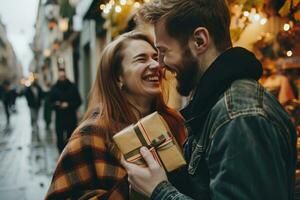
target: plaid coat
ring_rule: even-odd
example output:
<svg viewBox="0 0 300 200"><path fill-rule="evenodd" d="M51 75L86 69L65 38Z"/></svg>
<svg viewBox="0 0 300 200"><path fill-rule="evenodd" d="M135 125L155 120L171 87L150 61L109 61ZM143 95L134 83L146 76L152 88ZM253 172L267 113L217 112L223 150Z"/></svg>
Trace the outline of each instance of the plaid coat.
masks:
<svg viewBox="0 0 300 200"><path fill-rule="evenodd" d="M129 187L125 169L121 166L119 157L107 149L105 142L105 136L104 131L96 124L96 120L100 117L98 113L94 113L92 118L85 121L75 130L66 147L60 156L57 166L55 170L51 184L45 199L45 200L80 199L115 199L120 200L129 198Z"/></svg>

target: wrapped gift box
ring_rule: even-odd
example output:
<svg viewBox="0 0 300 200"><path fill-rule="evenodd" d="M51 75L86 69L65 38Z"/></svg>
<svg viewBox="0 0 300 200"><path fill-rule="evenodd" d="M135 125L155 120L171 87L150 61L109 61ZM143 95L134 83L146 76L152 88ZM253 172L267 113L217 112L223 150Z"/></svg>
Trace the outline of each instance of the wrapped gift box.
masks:
<svg viewBox="0 0 300 200"><path fill-rule="evenodd" d="M170 172L186 164L182 152L177 143L164 119L157 113L159 112L155 112L143 118L135 124L127 127L114 135L113 139L123 154L126 160L133 163L140 165L145 166L145 162L142 157L140 153L140 149L143 145L148 148L160 165L164 167L166 171Z"/></svg>

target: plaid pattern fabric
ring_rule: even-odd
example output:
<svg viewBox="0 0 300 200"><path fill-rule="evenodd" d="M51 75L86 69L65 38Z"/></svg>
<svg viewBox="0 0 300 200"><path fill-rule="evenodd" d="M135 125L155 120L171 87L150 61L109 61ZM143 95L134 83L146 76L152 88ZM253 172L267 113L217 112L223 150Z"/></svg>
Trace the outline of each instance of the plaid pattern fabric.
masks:
<svg viewBox="0 0 300 200"><path fill-rule="evenodd" d="M105 136L99 127L95 124L97 116L92 120L86 120L89 122L84 122L82 126L75 131L60 157L49 189L45 199L47 200L78 199L115 199L120 200L129 198L129 188L125 169L121 165L119 159L112 153L107 150L105 143Z"/></svg>

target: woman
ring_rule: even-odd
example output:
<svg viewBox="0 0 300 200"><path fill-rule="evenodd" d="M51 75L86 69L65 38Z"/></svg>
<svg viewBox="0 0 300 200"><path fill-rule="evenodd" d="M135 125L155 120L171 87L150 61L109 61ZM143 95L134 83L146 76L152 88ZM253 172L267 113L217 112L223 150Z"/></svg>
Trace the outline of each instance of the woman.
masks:
<svg viewBox="0 0 300 200"><path fill-rule="evenodd" d="M162 70L157 61L157 53L151 40L145 35L141 33L133 31L120 36L106 47L103 51L98 70L96 79L91 92L89 105L82 122L74 132L68 144L60 156L46 199L88 199L92 198L105 199L129 199L129 186L127 181L126 172L120 163L121 154L112 141L112 136L120 130L129 125L138 121L138 119L151 113L156 110L163 116L171 128L173 133L176 133L175 137L181 145L185 136L182 118L174 111L168 108L163 101L161 84L162 80Z"/></svg>

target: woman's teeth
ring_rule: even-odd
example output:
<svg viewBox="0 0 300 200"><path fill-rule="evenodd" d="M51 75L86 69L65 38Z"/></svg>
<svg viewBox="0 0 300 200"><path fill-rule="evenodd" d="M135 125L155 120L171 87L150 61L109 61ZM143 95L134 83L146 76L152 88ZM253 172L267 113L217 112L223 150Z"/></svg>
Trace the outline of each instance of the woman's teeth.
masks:
<svg viewBox="0 0 300 200"><path fill-rule="evenodd" d="M150 81L158 81L160 79L156 76L151 76L153 77L148 77L147 80Z"/></svg>

